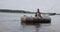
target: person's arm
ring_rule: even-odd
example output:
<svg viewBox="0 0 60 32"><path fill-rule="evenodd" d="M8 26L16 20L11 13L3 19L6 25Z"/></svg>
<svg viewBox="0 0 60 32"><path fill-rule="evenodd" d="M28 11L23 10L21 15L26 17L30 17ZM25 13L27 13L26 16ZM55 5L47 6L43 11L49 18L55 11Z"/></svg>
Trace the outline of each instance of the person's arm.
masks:
<svg viewBox="0 0 60 32"><path fill-rule="evenodd" d="M40 11L39 13L41 18L42 18Z"/></svg>
<svg viewBox="0 0 60 32"><path fill-rule="evenodd" d="M37 12L36 11L35 16L37 16Z"/></svg>
<svg viewBox="0 0 60 32"><path fill-rule="evenodd" d="M39 14L41 15L40 11Z"/></svg>

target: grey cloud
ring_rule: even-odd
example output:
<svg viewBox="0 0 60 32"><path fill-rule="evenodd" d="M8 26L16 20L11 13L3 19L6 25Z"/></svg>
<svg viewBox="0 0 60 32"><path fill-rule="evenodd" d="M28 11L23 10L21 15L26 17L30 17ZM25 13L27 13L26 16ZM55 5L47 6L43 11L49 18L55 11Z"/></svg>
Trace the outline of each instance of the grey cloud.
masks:
<svg viewBox="0 0 60 32"><path fill-rule="evenodd" d="M42 12L47 12L52 6L55 6L54 9L51 10L50 12L52 12L52 11L54 12L54 11L56 11L58 8L55 7L60 7L60 4L59 3L60 3L59 1L60 1L60 0L0 0L0 9L5 8L5 9L19 9L19 10L36 11L37 8L40 8L40 9ZM60 8L59 8L60 9ZM55 10L54 10L55 9Z"/></svg>

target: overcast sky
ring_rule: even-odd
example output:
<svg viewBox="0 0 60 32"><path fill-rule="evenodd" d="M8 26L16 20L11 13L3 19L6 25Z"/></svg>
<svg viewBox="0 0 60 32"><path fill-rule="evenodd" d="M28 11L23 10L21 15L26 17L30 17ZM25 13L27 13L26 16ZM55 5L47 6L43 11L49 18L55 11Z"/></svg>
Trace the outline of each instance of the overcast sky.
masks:
<svg viewBox="0 0 60 32"><path fill-rule="evenodd" d="M0 9L13 9L14 11L14 9L18 10L22 10L31 11L36 11L37 7L38 8L42 11L41 12L56 12L60 13L59 10L60 12L60 0L0 0ZM52 8L52 9L51 10L51 8ZM49 10L50 10L51 11L49 11Z"/></svg>

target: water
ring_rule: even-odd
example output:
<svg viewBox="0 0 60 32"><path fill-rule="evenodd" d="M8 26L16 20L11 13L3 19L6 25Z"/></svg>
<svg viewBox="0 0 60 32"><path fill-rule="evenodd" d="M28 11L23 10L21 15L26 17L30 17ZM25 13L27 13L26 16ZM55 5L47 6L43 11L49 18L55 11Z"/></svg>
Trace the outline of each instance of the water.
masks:
<svg viewBox="0 0 60 32"><path fill-rule="evenodd" d="M59 26L60 22L60 16L56 15L54 16L50 16L52 20L51 23L52 24L40 24L39 26L31 25L21 25L21 19L20 19L23 15L34 16L33 14L27 14L15 13L4 13L0 12L0 32L60 32L60 24Z"/></svg>

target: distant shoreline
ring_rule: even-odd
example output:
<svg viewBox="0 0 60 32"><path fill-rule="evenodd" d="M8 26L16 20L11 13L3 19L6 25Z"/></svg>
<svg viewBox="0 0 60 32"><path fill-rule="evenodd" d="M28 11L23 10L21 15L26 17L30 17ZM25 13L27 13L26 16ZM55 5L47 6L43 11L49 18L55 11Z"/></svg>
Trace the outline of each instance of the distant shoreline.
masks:
<svg viewBox="0 0 60 32"><path fill-rule="evenodd" d="M11 13L26 13L31 14L35 14L35 12L26 11L22 10L14 10L4 9L0 9L0 12ZM40 14L44 14L55 15L60 15L59 13L42 13Z"/></svg>
<svg viewBox="0 0 60 32"><path fill-rule="evenodd" d="M27 11L21 10L12 10L4 9L0 9L0 12L12 13L28 13L33 14L34 12Z"/></svg>

